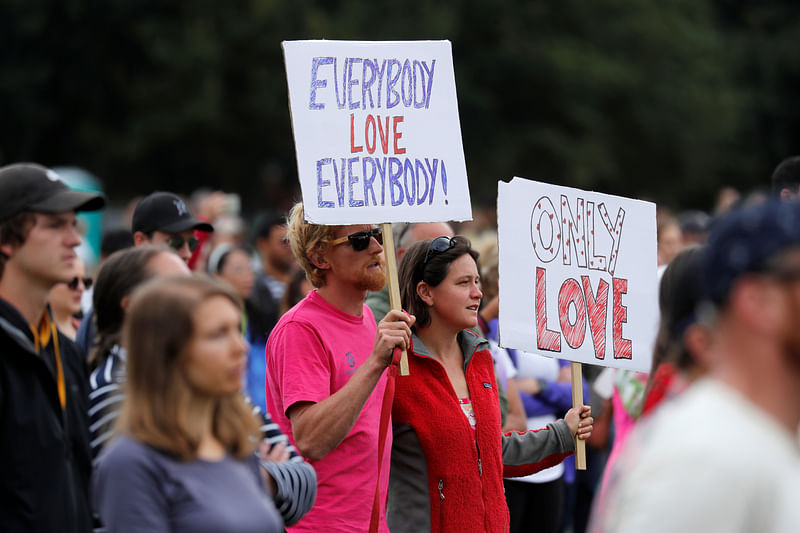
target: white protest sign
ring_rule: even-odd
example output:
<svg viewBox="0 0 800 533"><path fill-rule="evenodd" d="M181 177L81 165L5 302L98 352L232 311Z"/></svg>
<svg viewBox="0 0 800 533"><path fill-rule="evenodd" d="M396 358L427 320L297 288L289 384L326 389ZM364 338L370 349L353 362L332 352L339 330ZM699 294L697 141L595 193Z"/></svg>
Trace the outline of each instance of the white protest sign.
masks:
<svg viewBox="0 0 800 533"><path fill-rule="evenodd" d="M325 41L285 41L283 45L287 75L290 107L305 214L310 222L321 224L368 224L394 222L458 221L471 219L471 207L459 119L450 41L375 42Z"/></svg>
<svg viewBox="0 0 800 533"><path fill-rule="evenodd" d="M537 182L515 177L510 183L498 182L499 295L499 335L503 346L579 362L649 372L658 319L655 204L647 202Z"/></svg>

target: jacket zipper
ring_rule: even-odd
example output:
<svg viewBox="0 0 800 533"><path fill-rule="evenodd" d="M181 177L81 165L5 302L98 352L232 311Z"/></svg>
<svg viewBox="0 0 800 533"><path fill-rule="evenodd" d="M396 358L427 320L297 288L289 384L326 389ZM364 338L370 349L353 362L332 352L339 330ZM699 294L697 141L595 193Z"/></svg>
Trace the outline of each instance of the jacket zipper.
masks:
<svg viewBox="0 0 800 533"><path fill-rule="evenodd" d="M479 476L482 476L482 464L480 451L477 440L475 440L475 445L478 457L477 462L479 472Z"/></svg>
<svg viewBox="0 0 800 533"><path fill-rule="evenodd" d="M445 496L443 493L443 485L444 487L443 479L439 479L438 488L440 498L440 502L445 500Z"/></svg>

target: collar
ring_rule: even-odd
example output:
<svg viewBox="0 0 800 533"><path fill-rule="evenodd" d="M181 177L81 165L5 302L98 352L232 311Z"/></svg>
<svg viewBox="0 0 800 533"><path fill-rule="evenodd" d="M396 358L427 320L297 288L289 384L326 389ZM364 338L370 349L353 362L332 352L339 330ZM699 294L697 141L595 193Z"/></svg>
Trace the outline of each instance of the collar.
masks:
<svg viewBox="0 0 800 533"><path fill-rule="evenodd" d="M490 348L488 341L478 334L471 330L462 330L457 335L457 341L464 356L464 362L465 368L475 352ZM416 333L412 332L412 342L413 352L418 355L433 358L433 356Z"/></svg>
<svg viewBox="0 0 800 533"><path fill-rule="evenodd" d="M26 320L17 309L5 299L0 298L0 328L8 334L19 346L32 353L37 355L33 334Z"/></svg>

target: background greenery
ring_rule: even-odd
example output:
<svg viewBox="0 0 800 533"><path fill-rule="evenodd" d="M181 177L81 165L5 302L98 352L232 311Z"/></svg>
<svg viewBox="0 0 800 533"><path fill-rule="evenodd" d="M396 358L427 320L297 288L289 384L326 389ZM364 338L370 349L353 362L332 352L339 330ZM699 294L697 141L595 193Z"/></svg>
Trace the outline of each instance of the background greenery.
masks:
<svg viewBox="0 0 800 533"><path fill-rule="evenodd" d="M204 185L241 193L248 211L287 201L280 191L296 186L296 171L280 41L312 38L382 40L443 39L452 40L464 145L473 199L478 204L494 203L497 180L517 175L606 192L648 198L676 208L710 208L721 185L746 189L766 185L773 168L784 156L800 152L800 107L794 104L800 88L800 3L792 1L674 0L666 3L649 0L406 1L214 0L3 0L0 8L0 164L28 159L52 166L76 164L100 176L111 199L119 202L160 187L186 193Z"/></svg>

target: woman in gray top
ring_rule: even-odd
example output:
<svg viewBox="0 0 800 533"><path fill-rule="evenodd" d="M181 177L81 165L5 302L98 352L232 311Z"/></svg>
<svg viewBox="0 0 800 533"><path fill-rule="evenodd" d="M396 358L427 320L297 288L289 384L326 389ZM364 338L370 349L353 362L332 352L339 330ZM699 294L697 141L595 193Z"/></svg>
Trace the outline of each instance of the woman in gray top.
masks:
<svg viewBox="0 0 800 533"><path fill-rule="evenodd" d="M281 532L283 524L270 495L270 478L253 453L259 436L259 423L241 397L241 379L245 364L246 345L241 334L241 301L232 291L210 280L198 278L177 278L152 281L133 294L123 329L123 344L127 349L127 391L117 428L122 435L107 447L101 457L93 479L93 505L110 532Z"/></svg>

